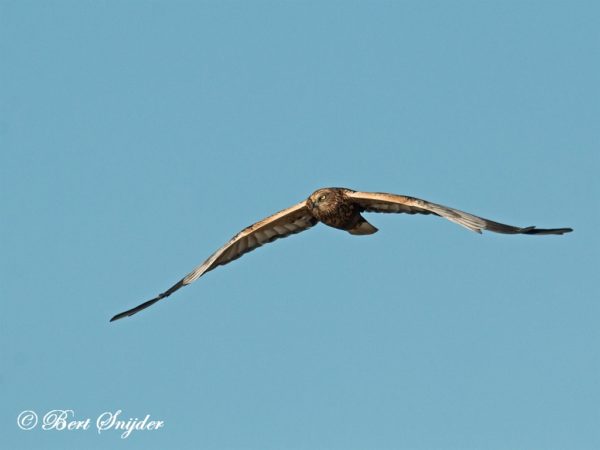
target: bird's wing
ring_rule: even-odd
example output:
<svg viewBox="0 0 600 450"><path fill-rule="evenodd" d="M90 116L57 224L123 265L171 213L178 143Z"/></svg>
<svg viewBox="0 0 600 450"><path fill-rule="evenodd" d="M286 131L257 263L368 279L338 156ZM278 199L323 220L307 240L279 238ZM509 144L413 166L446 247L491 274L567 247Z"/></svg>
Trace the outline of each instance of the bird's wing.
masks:
<svg viewBox="0 0 600 450"><path fill-rule="evenodd" d="M207 272L219 266L230 262L266 243L303 231L315 225L319 221L310 214L304 201L281 211L245 228L214 253L203 263L166 291L154 298L134 308L116 315L110 321L117 320L134 314L148 307L183 287L193 282Z"/></svg>
<svg viewBox="0 0 600 450"><path fill-rule="evenodd" d="M392 213L423 214L434 214L442 217L478 233L484 230L507 234L562 234L572 231L572 228L540 229L533 226L521 228L496 222L452 208L413 197L384 193L360 192L353 191L345 193L364 211L369 212Z"/></svg>

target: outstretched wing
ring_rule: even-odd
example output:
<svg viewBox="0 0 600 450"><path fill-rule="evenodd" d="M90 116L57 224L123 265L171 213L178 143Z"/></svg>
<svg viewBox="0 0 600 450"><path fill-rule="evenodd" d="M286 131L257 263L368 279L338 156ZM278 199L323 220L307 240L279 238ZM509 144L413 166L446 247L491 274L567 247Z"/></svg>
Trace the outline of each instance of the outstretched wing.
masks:
<svg viewBox="0 0 600 450"><path fill-rule="evenodd" d="M507 234L562 234L573 231L571 228L545 229L539 229L533 226L521 228L496 222L452 208L413 197L392 194L350 191L345 194L356 203L364 211L369 212L392 213L423 214L434 214L442 217L478 233L484 230Z"/></svg>
<svg viewBox="0 0 600 450"><path fill-rule="evenodd" d="M134 308L116 315L112 318L111 322L134 314L152 305L158 301L170 295L182 287L193 282L206 273L221 265L226 264L255 249L266 243L303 231L315 225L319 221L310 214L303 201L289 208L283 210L256 223L249 226L237 234L222 247L214 253L203 263L166 291L154 298Z"/></svg>

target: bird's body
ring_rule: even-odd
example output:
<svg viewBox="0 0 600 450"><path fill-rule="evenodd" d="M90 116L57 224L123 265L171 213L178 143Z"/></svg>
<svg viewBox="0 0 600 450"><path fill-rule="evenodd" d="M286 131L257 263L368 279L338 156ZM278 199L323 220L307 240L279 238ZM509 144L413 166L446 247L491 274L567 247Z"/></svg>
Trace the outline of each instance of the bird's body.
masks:
<svg viewBox="0 0 600 450"><path fill-rule="evenodd" d="M305 230L321 222L331 227L346 231L354 235L368 235L379 231L367 221L361 214L367 212L420 214L433 214L447 219L471 230L480 233L484 230L507 234L524 234L537 235L554 234L558 235L571 232L572 228L540 229L533 227L516 227L492 221L452 208L412 197L383 193L361 192L343 188L324 188L316 191L305 200L251 225L240 232L199 266L166 291L154 298L132 309L116 315L111 321L132 315L148 307L194 281L209 271L217 267L228 263L264 244Z"/></svg>
<svg viewBox="0 0 600 450"><path fill-rule="evenodd" d="M306 203L308 210L313 217L319 221L331 227L347 231L353 234L370 234L374 233L378 230L368 223L361 215L362 208L348 197L348 193L354 192L344 188L325 188L316 191L307 199ZM371 232L361 232L361 226ZM362 224L367 224L371 227L366 227Z"/></svg>

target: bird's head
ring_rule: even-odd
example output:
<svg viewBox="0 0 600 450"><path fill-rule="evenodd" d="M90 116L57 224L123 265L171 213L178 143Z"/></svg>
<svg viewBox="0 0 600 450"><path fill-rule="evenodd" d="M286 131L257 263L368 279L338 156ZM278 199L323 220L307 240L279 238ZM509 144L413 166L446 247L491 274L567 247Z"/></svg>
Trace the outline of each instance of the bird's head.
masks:
<svg viewBox="0 0 600 450"><path fill-rule="evenodd" d="M327 188L316 190L312 195L310 195L307 201L307 205L310 210L315 210L323 212L333 209L337 205L336 196L336 192Z"/></svg>

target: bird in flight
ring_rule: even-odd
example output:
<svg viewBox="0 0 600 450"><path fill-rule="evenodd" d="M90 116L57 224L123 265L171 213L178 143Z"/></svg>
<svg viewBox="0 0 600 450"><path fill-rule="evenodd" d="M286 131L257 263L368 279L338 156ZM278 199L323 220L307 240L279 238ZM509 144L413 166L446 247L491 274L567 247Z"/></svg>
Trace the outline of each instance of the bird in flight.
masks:
<svg viewBox="0 0 600 450"><path fill-rule="evenodd" d="M452 208L413 197L386 193L362 192L344 188L323 188L314 192L305 200L251 225L242 230L214 253L204 262L167 290L154 298L136 307L113 316L111 322L134 314L169 296L181 288L190 284L208 272L219 266L224 265L265 244L281 238L307 230L320 222L331 227L346 231L353 235L368 235L376 233L378 229L368 222L360 213L367 212L421 214L430 214L437 215L478 233L484 230L507 234L548 235L561 235L572 231L572 228L539 229L534 226L521 228L492 221Z"/></svg>

